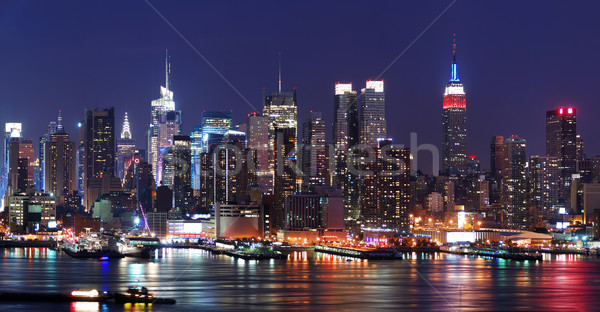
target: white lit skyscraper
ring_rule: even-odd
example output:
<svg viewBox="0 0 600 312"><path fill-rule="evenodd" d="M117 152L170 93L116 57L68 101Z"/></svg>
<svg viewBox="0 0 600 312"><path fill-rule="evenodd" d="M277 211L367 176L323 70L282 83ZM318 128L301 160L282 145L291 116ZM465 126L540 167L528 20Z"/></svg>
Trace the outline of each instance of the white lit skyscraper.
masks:
<svg viewBox="0 0 600 312"><path fill-rule="evenodd" d="M285 137L286 154L282 156L295 162L297 147L297 95L295 87L292 92L281 92L281 83L279 86L279 92L274 92L264 96L263 116L267 118L268 122L269 148L269 171L272 176L275 176L276 158L276 142L277 132L280 132L280 138ZM290 149L289 142L294 142L294 147ZM282 168L281 163L279 168ZM274 183L276 183L274 178Z"/></svg>
<svg viewBox="0 0 600 312"><path fill-rule="evenodd" d="M173 93L169 88L170 65L168 59L168 53L166 51L165 68L165 86L160 87L161 98L151 101L151 121L148 132L148 161L152 166L153 175L158 183L160 181L159 172L160 150L162 146L160 140L160 132L161 124L166 122L167 113L175 110L175 103L173 99ZM165 137L168 140L168 131L163 130L163 141ZM174 134L179 134L178 132Z"/></svg>
<svg viewBox="0 0 600 312"><path fill-rule="evenodd" d="M382 138L386 138L387 131L385 115L385 101L384 84L383 80L379 81L374 81L368 80L366 83L366 87L361 90L360 128L360 143L365 144L374 148L378 148L378 139Z"/></svg>
<svg viewBox="0 0 600 312"><path fill-rule="evenodd" d="M341 190L345 206L344 215L345 219L358 219L360 215L360 210L358 204L358 177L349 172L347 163L349 159L349 149L359 143L359 124L357 102L357 92L352 89L352 83L345 84L336 83L334 93L334 112L333 135L333 142L335 147L334 158L335 171L333 184Z"/></svg>

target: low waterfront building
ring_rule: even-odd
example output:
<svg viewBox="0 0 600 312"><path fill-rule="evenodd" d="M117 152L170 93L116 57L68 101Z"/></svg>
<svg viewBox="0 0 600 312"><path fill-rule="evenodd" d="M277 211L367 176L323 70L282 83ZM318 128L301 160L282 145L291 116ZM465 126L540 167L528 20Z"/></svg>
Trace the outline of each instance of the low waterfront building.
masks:
<svg viewBox="0 0 600 312"><path fill-rule="evenodd" d="M342 241L346 239L348 233L344 228L344 205L341 192L335 187L323 186L317 186L312 193L298 194L292 195L285 198L285 213L286 217L284 229L277 232L277 240L290 243L308 243L312 244L324 241Z"/></svg>
<svg viewBox="0 0 600 312"><path fill-rule="evenodd" d="M263 206L258 204L228 204L216 203L213 207L210 219L202 221L202 230L208 237L217 238L233 238L237 239L250 238L258 238L263 237L264 231L264 213Z"/></svg>
<svg viewBox="0 0 600 312"><path fill-rule="evenodd" d="M201 220L178 220L172 219L167 221L167 229L169 238L181 238L185 239L206 237L206 234L203 234L203 225Z"/></svg>
<svg viewBox="0 0 600 312"><path fill-rule="evenodd" d="M167 226L168 214L167 212L150 212L146 214L146 219L151 233L157 237L162 238L166 237L168 234Z"/></svg>
<svg viewBox="0 0 600 312"><path fill-rule="evenodd" d="M277 236L277 241L282 242L293 244L316 244L322 242L342 242L346 240L348 236L348 230L338 230L316 229L310 230L288 230L278 231Z"/></svg>
<svg viewBox="0 0 600 312"><path fill-rule="evenodd" d="M12 233L27 234L36 232L42 230L48 229L49 223L55 224L56 220L56 199L54 194L46 194L40 193L28 194L23 193L9 196L8 197L8 206L9 228Z"/></svg>
<svg viewBox="0 0 600 312"><path fill-rule="evenodd" d="M470 242L472 243L477 241L490 242L498 242L502 240L501 233L496 231L488 230L480 230L468 231L457 229L413 229L413 235L428 238L434 243L441 244L461 242Z"/></svg>

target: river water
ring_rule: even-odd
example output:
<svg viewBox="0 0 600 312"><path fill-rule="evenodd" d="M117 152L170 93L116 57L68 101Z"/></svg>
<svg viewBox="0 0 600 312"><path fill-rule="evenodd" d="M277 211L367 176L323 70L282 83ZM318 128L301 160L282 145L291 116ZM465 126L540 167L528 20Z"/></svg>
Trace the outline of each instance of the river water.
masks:
<svg viewBox="0 0 600 312"><path fill-rule="evenodd" d="M551 311L591 311L600 309L600 260L594 257L568 255L554 256L546 255L543 262L520 261L471 257L439 253L431 254L409 254L409 260L357 260L349 261L345 258L313 252L294 252L285 260L245 261L196 249L162 249L154 260L130 258L104 262L93 259L74 259L63 253L43 248L0 249L0 292L68 292L76 288L121 291L134 284L145 286L157 296L177 299L177 304L152 306L87 303L58 304L36 303L0 303L0 311L236 311L243 310L358 311L403 310L426 311Z"/></svg>

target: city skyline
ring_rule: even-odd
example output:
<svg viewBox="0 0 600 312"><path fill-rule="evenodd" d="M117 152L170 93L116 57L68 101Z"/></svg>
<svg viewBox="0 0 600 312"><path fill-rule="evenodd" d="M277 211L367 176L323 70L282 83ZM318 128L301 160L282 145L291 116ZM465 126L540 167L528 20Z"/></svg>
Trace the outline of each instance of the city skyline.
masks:
<svg viewBox="0 0 600 312"><path fill-rule="evenodd" d="M460 51L458 62L470 103L468 116L469 154L476 154L485 169L489 163L489 136L518 134L528 140L528 155L544 155L543 111L572 106L581 112L578 122L588 155L597 155L599 148L590 135L599 130L590 118L595 112L591 73L597 65L592 63L588 49L582 50L576 60L567 56L574 53L574 47L557 44L563 37L585 36L586 31L575 27L589 20L585 18L566 18L588 13L576 12L557 3L549 3L542 8L542 21L560 11L566 20L574 20L573 26L561 20L542 29L524 27L519 34L515 28L533 23L521 12L513 16L516 25L506 24L503 36L495 29L486 35L472 28L474 21L485 16L492 19L489 23L504 19L489 12L488 5L465 1L454 4L382 77L386 83L387 117L398 116L399 122L388 125L388 134L396 142L408 145L409 132L419 133L419 143L430 143L440 147L440 95L447 80L451 35L456 32ZM19 71L13 66L27 60L36 68L47 68L49 63L31 48L47 43L37 36L17 36L22 32L32 35L39 31L28 25L19 30L7 29L0 36L19 37L25 45L15 44L7 49L5 59L12 59L0 81L11 90L6 101L16 107L2 117L1 122L23 122L24 138L36 138L48 124L47 116L55 116L58 109L63 110L66 132L74 134L83 108L115 106L115 116L122 116L126 110L144 112L138 116L131 116L132 133L139 142L144 142L142 135L149 121L147 104L158 97L157 87L164 82L164 48L173 55L172 76L175 100L185 116L181 132L188 133L199 121L200 111L215 111L222 107L233 110L235 123L242 123L252 108L246 103L152 11L148 10L139 18L142 26L152 21L152 30L169 38L161 42L124 42L122 35L111 36L117 29L100 30L90 26L92 21L101 23L91 12L91 21L82 24L91 38L103 38L112 49L102 48L92 42L82 45L87 57L74 57L70 49L48 49L48 56L55 56L50 71L44 70L23 80L29 69ZM231 47L232 43L218 40L216 45L201 45L196 38L206 35L204 30L195 35L184 18L173 23L259 111L262 89L275 90L277 86L277 52L282 51L283 90L297 86L299 100L298 115L304 117L309 110L321 111L327 124L327 137L330 142L333 111L331 100L335 81L352 82L360 89L363 81L374 79L422 28L448 4L441 1L419 8L409 8L395 13L415 12L406 22L413 23L406 31L397 31L401 22L383 19L381 31L373 34L374 38L385 38L386 44L354 52L335 49L324 41L329 37L323 34L333 30L332 25L323 25L316 37L299 41L322 43L323 52L308 69L299 64L312 64L303 47L294 50L288 38L255 49L251 44L245 52L216 55L217 48ZM128 3L115 17L126 35L139 28L125 23L125 13L143 7ZM299 30L286 21L275 31L266 23L253 24L252 30L263 29L263 33ZM349 34L342 34L342 39L359 35L360 22L348 22ZM567 62L552 62L552 71L539 60L531 60L538 50L542 60L559 59L560 54ZM77 44L82 39L76 32L73 36L56 38L67 46ZM44 102L36 116L27 116L27 104ZM31 9L19 22L25 23L39 13ZM16 17L24 5L6 4ZM364 60L357 55L366 50L375 57ZM234 10L233 15L244 21L248 18ZM306 12L292 4L284 4L298 9L293 16ZM325 6L321 12L313 16L327 13L332 8ZM592 46L600 44L592 37L587 43ZM48 83L47 76L50 72L57 78ZM39 91L30 95L20 91L32 89ZM523 11L533 10L534 5L526 4ZM79 23L85 14L68 23ZM475 10L481 10L483 16L474 17ZM565 73L550 78L549 72ZM485 118L494 109L494 118ZM170 8L163 13L169 19ZM159 1L155 8L163 10ZM390 13L380 11L383 17Z"/></svg>
<svg viewBox="0 0 600 312"><path fill-rule="evenodd" d="M0 88L4 89L0 122L4 129L0 174L0 258L6 277L0 281L0 306L37 311L176 310L408 310L592 310L600 289L595 268L600 264L600 145L596 85L600 22L595 15L600 3L578 7L564 1L494 2L467 0L337 2L301 1L222 2L146 0L119 2L29 2L8 0L0 3Z"/></svg>

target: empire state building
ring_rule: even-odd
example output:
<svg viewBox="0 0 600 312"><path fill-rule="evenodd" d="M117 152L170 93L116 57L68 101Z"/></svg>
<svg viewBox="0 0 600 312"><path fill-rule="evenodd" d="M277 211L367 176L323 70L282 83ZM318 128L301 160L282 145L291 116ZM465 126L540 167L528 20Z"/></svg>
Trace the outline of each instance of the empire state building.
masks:
<svg viewBox="0 0 600 312"><path fill-rule="evenodd" d="M456 44L454 40L453 47L453 57L451 65L451 77L446 87L443 99L442 122L443 133L442 144L442 174L450 174L463 175L466 171L467 147L467 120L466 97L463 86L457 74L456 53Z"/></svg>

